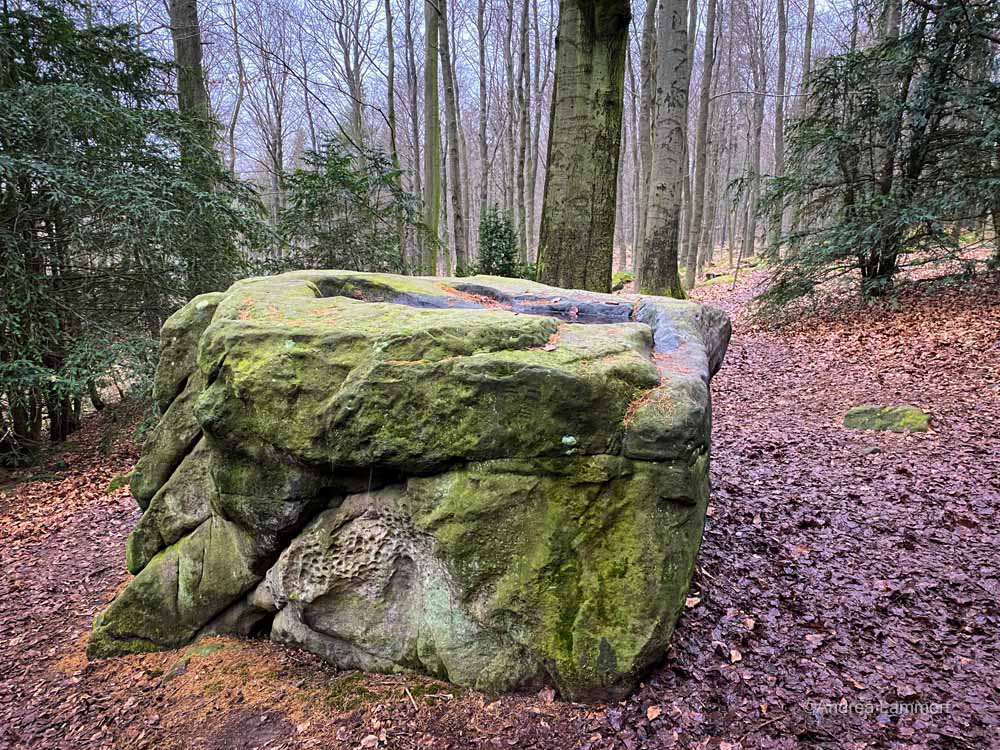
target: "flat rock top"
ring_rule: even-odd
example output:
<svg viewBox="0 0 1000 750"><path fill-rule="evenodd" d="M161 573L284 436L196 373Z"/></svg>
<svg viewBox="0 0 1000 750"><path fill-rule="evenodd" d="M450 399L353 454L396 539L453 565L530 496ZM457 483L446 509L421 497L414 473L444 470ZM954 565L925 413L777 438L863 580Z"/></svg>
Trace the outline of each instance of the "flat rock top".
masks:
<svg viewBox="0 0 1000 750"><path fill-rule="evenodd" d="M628 298L555 288L524 280L482 276L444 279L335 271L310 271L242 280L225 292L196 298L167 322L163 358L181 363L194 356L207 383L194 409L204 430L234 446L268 445L299 460L354 467L381 464L416 473L435 470L454 461L614 453L641 460L667 460L707 448L707 383L723 357L730 329L725 313L696 303L653 297ZM156 400L165 409L184 383L167 365L158 377Z"/></svg>

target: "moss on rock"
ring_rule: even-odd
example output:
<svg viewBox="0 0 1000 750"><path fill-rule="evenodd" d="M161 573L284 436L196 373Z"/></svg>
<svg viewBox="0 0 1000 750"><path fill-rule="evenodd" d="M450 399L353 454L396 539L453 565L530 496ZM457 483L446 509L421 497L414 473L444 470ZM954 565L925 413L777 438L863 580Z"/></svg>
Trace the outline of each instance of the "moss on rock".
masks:
<svg viewBox="0 0 1000 750"><path fill-rule="evenodd" d="M553 288L525 280L479 277L440 279L330 271L308 271L240 281L224 293L198 297L170 318L163 330L155 398L163 413L130 480L133 493L145 511L127 545L127 563L135 577L95 622L87 654L94 657L181 646L203 633L270 631L272 639L308 648L343 668L421 672L492 693L550 681L573 700L602 700L624 695L663 652L682 606L699 544L708 495L709 379L721 363L730 332L725 314L697 304L649 297L636 300Z"/></svg>
<svg viewBox="0 0 1000 750"><path fill-rule="evenodd" d="M851 409L845 414L843 422L845 427L855 429L901 432L923 432L929 428L930 415L917 407L908 405L885 406L871 405L861 405Z"/></svg>

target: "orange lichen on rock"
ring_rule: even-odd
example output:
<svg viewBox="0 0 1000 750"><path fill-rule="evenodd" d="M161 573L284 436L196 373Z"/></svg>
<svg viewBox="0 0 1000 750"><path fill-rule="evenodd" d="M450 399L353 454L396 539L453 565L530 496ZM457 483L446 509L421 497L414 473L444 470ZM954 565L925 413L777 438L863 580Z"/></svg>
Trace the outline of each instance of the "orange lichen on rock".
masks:
<svg viewBox="0 0 1000 750"><path fill-rule="evenodd" d="M254 306L257 301L254 297L249 296L244 298L238 309L238 316L239 320L244 321L251 320Z"/></svg>
<svg viewBox="0 0 1000 750"><path fill-rule="evenodd" d="M330 307L326 308L321 308L313 310L312 315L325 325L330 326L335 326L337 322L337 318L335 314L340 311L335 307Z"/></svg>

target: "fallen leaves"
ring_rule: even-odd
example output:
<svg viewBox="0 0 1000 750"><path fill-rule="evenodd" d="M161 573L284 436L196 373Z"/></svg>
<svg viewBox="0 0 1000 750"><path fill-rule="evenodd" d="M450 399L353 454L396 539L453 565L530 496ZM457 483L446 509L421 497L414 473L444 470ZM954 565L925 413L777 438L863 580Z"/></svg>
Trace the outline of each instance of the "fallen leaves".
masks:
<svg viewBox="0 0 1000 750"><path fill-rule="evenodd" d="M88 420L62 461L0 479L0 645L0 747L19 750L55 748L236 750L332 747L405 750L525 748L544 750L667 749L717 750L890 747L993 748L1000 725L1000 642L1000 568L994 480L1000 473L1000 298L994 286L901 294L898 310L862 308L842 317L770 331L740 314L761 274L750 273L733 292L721 284L699 289L733 312L736 332L726 362L713 384L712 498L694 584L665 659L633 695L612 704L585 706L560 702L553 688L496 698L402 675L348 675L352 690L332 701L331 686L345 677L313 657L256 640L190 661L180 675L164 679L182 655L174 651L88 664L82 650L91 620L125 578L123 543L138 513L125 491L104 498L107 483L133 466L136 447L125 440L106 457L100 450L111 422L104 415ZM847 403L911 401L928 406L938 420L933 435L850 434L838 425ZM884 701L949 704L947 713L886 717L810 712L807 701L839 707Z"/></svg>

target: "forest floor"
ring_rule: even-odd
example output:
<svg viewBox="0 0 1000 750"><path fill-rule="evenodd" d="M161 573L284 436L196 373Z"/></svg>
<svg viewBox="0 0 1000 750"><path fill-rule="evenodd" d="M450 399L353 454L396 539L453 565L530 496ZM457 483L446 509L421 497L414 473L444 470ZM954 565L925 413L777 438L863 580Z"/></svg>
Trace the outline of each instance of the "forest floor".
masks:
<svg viewBox="0 0 1000 750"><path fill-rule="evenodd" d="M1000 747L1000 291L994 280L944 288L919 283L877 306L848 305L835 316L806 316L779 330L756 324L746 314L748 301L763 282L763 272L751 271L735 286L715 282L694 294L731 312L735 331L727 359L714 382L713 498L689 604L662 664L627 702L593 706L563 703L547 692L496 699L419 677L339 673L313 656L260 641L212 639L183 650L88 663L83 655L87 631L94 616L125 583L123 541L139 515L126 490L103 494L110 479L129 470L138 456L126 418L108 410L91 418L67 448L37 467L0 478L0 748L139 748L209 750L301 748L785 748L921 748L975 750ZM933 413L932 430L920 435L846 431L840 421L848 407L868 403L912 403Z"/></svg>

